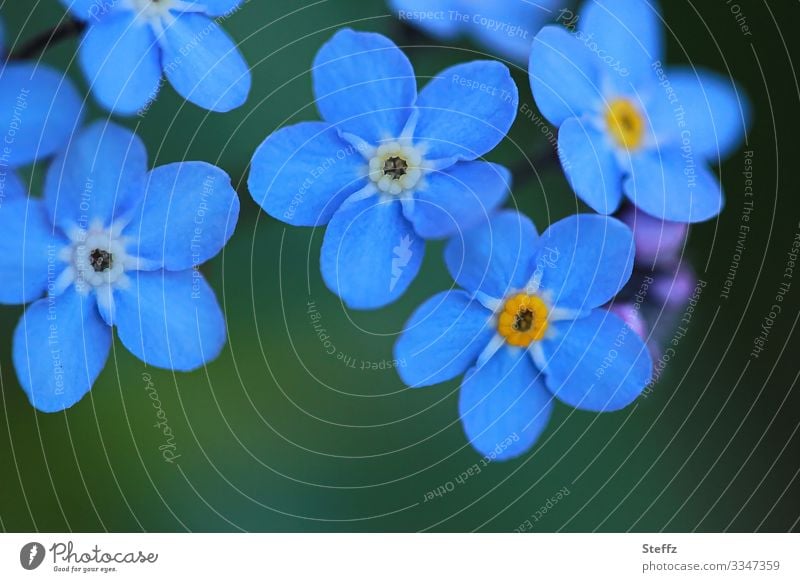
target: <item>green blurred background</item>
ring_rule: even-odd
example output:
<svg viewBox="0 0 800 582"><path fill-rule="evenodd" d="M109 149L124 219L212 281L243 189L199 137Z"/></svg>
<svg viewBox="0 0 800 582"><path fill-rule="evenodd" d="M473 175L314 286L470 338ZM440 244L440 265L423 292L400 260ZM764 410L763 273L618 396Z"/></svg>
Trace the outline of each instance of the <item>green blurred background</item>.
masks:
<svg viewBox="0 0 800 582"><path fill-rule="evenodd" d="M0 307L0 371L3 413L0 417L0 529L7 531L417 531L512 531L529 519L532 531L785 531L798 528L800 455L797 332L800 274L792 286L759 359L749 358L752 343L774 300L800 219L796 170L798 126L798 82L789 55L797 53L798 2L771 3L742 0L740 8L753 35L743 35L729 2L661 2L669 31L669 62L693 62L734 76L754 102L754 120L747 144L722 166L728 206L719 219L691 229L689 257L707 285L688 330L652 393L624 411L599 416L558 405L549 428L532 452L512 462L491 464L461 483L455 479L481 459L466 443L457 418L457 381L420 391L405 390L393 368L361 370L362 364L390 361L395 335L415 307L428 296L451 285L443 267L440 244L430 244L421 274L400 302L376 312L349 312L321 281L317 263L322 231L287 227L261 213L246 191L247 166L253 151L268 134L282 125L316 117L308 70L316 50L341 25L385 33L407 49L420 78L472 57L479 48L466 41L447 49L393 20L382 0L326 0L314 2L251 1L223 25L240 44L253 70L254 86L247 106L226 115L210 114L183 102L168 86L144 119L123 120L147 142L153 166L185 159L207 160L229 171L242 198L241 220L231 244L204 269L224 305L229 325L229 347L207 369L188 375L148 369L116 342L111 360L89 396L64 414L44 415L32 410L18 384L11 363L10 336L23 308ZM558 169L544 166L517 178L513 201L542 228L580 208ZM58 23L64 11L56 0L0 3L9 43L22 42ZM549 146L534 122L520 114L510 136L489 158L514 167L545 155ZM744 149L752 149L755 192L754 221L729 300L718 297L736 246L744 198ZM150 376L173 434L178 460L165 463L146 375ZM68 39L47 51L44 60L66 69L85 88L73 59L76 41ZM329 355L315 333L307 308L314 304L337 355ZM524 70L515 69L522 105L535 110ZM426 493L441 487L452 490L425 503ZM27 175L38 184L42 167Z"/></svg>

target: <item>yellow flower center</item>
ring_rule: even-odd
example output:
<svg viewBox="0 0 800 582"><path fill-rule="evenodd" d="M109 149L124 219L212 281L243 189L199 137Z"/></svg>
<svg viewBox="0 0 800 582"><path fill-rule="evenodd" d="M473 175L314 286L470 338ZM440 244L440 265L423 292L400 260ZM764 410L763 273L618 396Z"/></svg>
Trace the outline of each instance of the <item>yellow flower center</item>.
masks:
<svg viewBox="0 0 800 582"><path fill-rule="evenodd" d="M645 128L644 118L638 108L629 99L615 99L610 104L606 113L606 121L610 132L618 144L630 150L638 148L641 144L643 140Z"/></svg>
<svg viewBox="0 0 800 582"><path fill-rule="evenodd" d="M527 347L533 342L543 338L548 326L548 308L539 296L520 293L507 300L499 316L498 325L498 331L510 345L522 347Z"/></svg>

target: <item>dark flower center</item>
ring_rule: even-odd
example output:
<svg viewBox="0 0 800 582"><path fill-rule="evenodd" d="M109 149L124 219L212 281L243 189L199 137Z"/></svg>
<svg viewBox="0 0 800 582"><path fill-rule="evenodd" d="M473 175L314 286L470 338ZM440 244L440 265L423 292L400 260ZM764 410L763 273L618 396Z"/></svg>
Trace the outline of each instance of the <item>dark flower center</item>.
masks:
<svg viewBox="0 0 800 582"><path fill-rule="evenodd" d="M516 315L512 326L515 331L526 332L532 328L534 317L534 313L527 309L521 309Z"/></svg>
<svg viewBox="0 0 800 582"><path fill-rule="evenodd" d="M111 268L113 263L113 255L106 251L99 249L95 249L90 253L89 260L92 267L95 272L102 272Z"/></svg>
<svg viewBox="0 0 800 582"><path fill-rule="evenodd" d="M384 162L383 171L384 175L389 175L393 180L397 180L406 174L408 166L407 162L399 157L395 156L389 158Z"/></svg>

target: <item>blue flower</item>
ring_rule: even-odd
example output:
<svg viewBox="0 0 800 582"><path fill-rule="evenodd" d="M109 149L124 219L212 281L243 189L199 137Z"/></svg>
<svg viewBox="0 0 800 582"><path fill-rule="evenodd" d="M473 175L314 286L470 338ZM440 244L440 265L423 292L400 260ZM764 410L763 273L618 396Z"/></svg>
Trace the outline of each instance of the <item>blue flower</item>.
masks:
<svg viewBox="0 0 800 582"><path fill-rule="evenodd" d="M381 307L398 298L415 278L422 261L426 239L447 237L461 229L468 228L505 199L511 174L499 165L475 160L495 147L505 136L516 115L518 92L506 66L496 61L476 61L451 67L433 78L418 95L413 68L403 52L383 35L341 30L319 50L312 69L316 103L325 122L305 122L279 129L263 142L252 159L249 187L254 200L273 217L296 226L328 225L321 252L321 269L326 285L352 308L365 309Z"/></svg>
<svg viewBox="0 0 800 582"><path fill-rule="evenodd" d="M46 412L60 411L76 404L90 389L109 357L113 325L123 345L148 365L182 371L196 369L219 354L226 341L225 323L214 293L196 268L219 252L233 233L240 205L226 173L202 161L170 164L147 171L147 154L141 139L122 127L97 122L75 136L68 149L57 157L46 174L43 200L31 198L13 200L0 207L0 304L29 304L13 335L13 359L18 378L34 407Z"/></svg>
<svg viewBox="0 0 800 582"><path fill-rule="evenodd" d="M83 100L70 80L62 73L41 63L12 62L4 62L0 72L0 206L7 200L25 197L25 188L13 170L51 156L65 146L75 128L79 127L83 116L82 106Z"/></svg>
<svg viewBox="0 0 800 582"><path fill-rule="evenodd" d="M156 97L161 87L163 74L182 97L199 106L212 111L225 112L240 106L246 101L251 85L250 71L236 45L213 18L230 14L241 4L242 0L61 0L77 18L87 22L88 26L79 48L79 61L97 99L107 110L126 115L146 109Z"/></svg>
<svg viewBox="0 0 800 582"><path fill-rule="evenodd" d="M400 20L421 28L429 34L443 41L451 41L462 35L469 35L494 54L522 65L527 63L533 38L543 24L555 19L561 9L567 2L563 0L539 0L532 2L525 0L497 0L478 2L471 0L390 0L390 5Z"/></svg>
<svg viewBox="0 0 800 582"><path fill-rule="evenodd" d="M592 411L614 411L632 403L651 378L652 360L642 340L617 316L601 308L627 283L632 271L634 248L631 230L614 218L585 214L574 215L553 224L540 238L529 219L513 211L500 211L488 222L448 242L445 253L446 266L461 288L442 292L423 303L411 317L395 346L395 357L407 365L397 368L402 380L411 387L422 387L449 380L465 373L458 401L463 428L476 450L495 459L510 459L528 450L545 429L552 411L554 398L576 408Z"/></svg>
<svg viewBox="0 0 800 582"><path fill-rule="evenodd" d="M597 212L611 213L619 206L623 193L641 210L658 218L680 222L699 222L716 216L723 207L723 194L716 174L709 169L709 163L717 163L740 143L750 116L746 99L730 80L711 72L687 67L668 68L662 63L664 48L660 18L654 0L588 0L579 16L575 33L554 25L543 28L533 42L529 68L532 90L538 107L549 121L559 127L558 144L562 165L569 181L578 196Z"/></svg>

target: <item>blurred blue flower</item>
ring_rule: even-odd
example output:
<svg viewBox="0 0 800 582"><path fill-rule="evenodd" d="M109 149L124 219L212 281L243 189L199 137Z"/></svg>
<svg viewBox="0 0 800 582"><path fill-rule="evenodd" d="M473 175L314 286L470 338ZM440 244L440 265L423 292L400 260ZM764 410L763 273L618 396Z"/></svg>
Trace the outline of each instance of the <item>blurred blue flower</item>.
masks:
<svg viewBox="0 0 800 582"><path fill-rule="evenodd" d="M680 222L699 222L718 215L723 205L723 194L716 174L709 169L709 163L716 163L739 145L749 121L749 107L745 98L730 79L692 67L666 68L662 61L665 41L655 0L588 0L580 13L574 33L557 26L546 26L535 36L528 68L536 104L548 120L559 127L558 147L562 165L569 181L578 196L599 213L611 213L621 204L623 192L638 208L658 218Z"/></svg>
<svg viewBox="0 0 800 582"><path fill-rule="evenodd" d="M567 4L566 0L501 0L390 0L389 3L397 16L402 21L422 29L427 33L443 41L452 41L462 35L470 36L487 49L490 53L522 65L527 63L533 38L543 25L556 19L563 7Z"/></svg>
<svg viewBox="0 0 800 582"><path fill-rule="evenodd" d="M13 335L13 361L21 384L34 407L46 412L62 411L79 401L90 389L108 359L114 325L124 346L148 365L182 371L195 369L218 355L226 341L225 321L214 294L197 267L218 253L230 238L238 217L239 201L225 172L201 161L165 165L147 172L147 153L139 138L123 127L97 122L76 136L66 151L58 156L47 172L43 199L26 198L7 202L0 209L0 304L29 304Z"/></svg>
<svg viewBox="0 0 800 582"><path fill-rule="evenodd" d="M80 64L96 98L107 109L125 116L147 109L162 87L162 73L182 97L199 106L212 111L225 112L240 106L246 101L251 85L250 71L236 45L213 18L232 14L243 1L239 0L61 0L77 18L86 22L88 26L79 48Z"/></svg>
<svg viewBox="0 0 800 582"><path fill-rule="evenodd" d="M365 309L378 308L398 298L414 279L422 262L426 239L447 237L474 224L506 198L511 174L502 166L475 160L494 148L503 139L515 118L519 94L506 66L496 61L477 61L453 66L431 79L418 95L414 70L404 53L383 35L345 30L337 32L318 52L312 70L316 104L325 122L304 122L277 130L262 143L252 159L249 187L254 200L272 216L295 226L317 226L329 223L322 245L321 268L326 285L352 308Z"/></svg>
<svg viewBox="0 0 800 582"><path fill-rule="evenodd" d="M83 116L82 105L83 100L70 80L62 73L44 64L6 61L0 69L0 159L0 207L4 201L25 196L25 188L15 173L15 169L52 155L65 146L75 128L79 127Z"/></svg>
<svg viewBox="0 0 800 582"><path fill-rule="evenodd" d="M411 316L395 346L395 357L408 365L397 369L405 384L415 388L447 381L465 372L459 396L459 409L464 430L476 450L495 459L510 459L528 450L547 426L555 398L571 406L589 411L611 411L621 409L635 400L650 379L653 363L642 340L617 316L601 308L627 283L632 271L634 247L630 230L614 218L585 214L574 215L553 224L540 238L529 219L513 211L501 211L486 223L449 242L444 255L449 272L464 290L448 290L429 299Z"/></svg>

